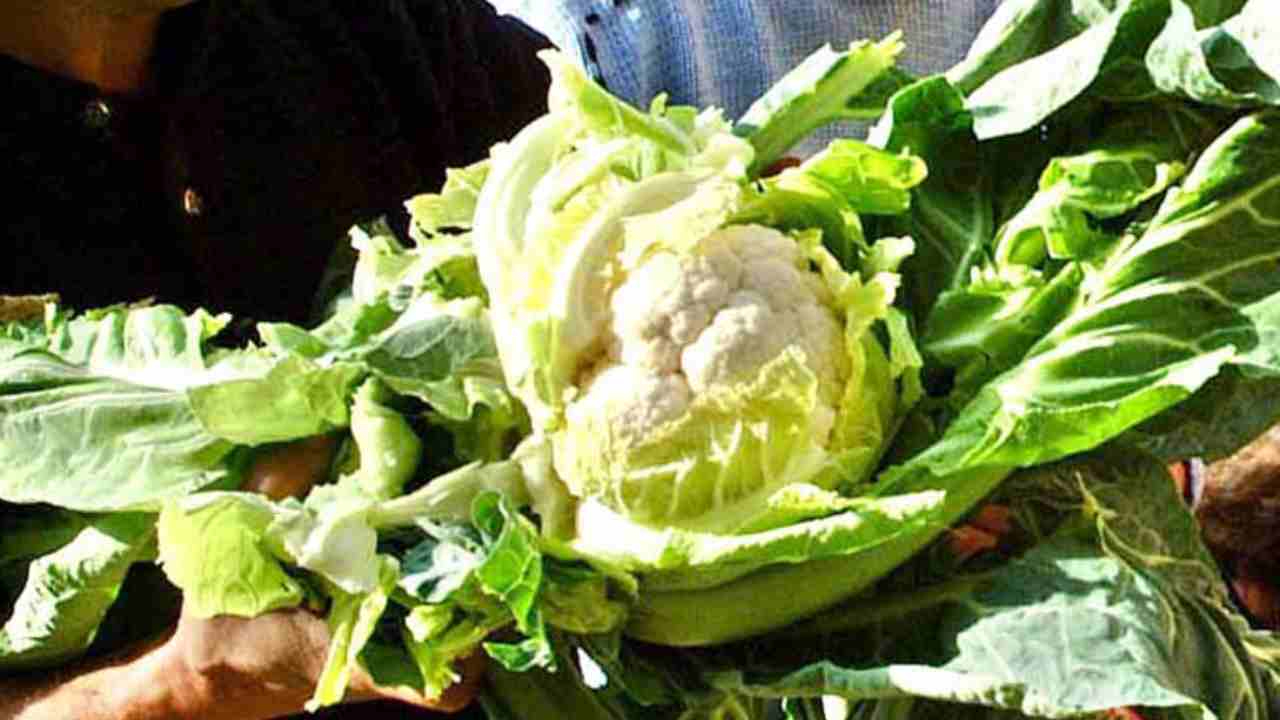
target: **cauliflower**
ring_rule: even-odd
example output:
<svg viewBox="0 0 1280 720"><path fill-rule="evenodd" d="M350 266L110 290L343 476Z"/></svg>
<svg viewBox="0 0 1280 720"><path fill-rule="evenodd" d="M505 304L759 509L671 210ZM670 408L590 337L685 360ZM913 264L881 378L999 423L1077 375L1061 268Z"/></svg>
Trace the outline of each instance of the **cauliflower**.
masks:
<svg viewBox="0 0 1280 720"><path fill-rule="evenodd" d="M903 243L867 248L845 188L865 194L866 169L893 168L908 178L887 195L906 199L906 188L924 177L916 162L847 141L773 181L755 182L748 173L757 152L720 114L654 104L648 113L613 102L573 66L555 61L559 90L551 112L494 152L490 174L477 201L474 234L478 266L490 298L490 315L507 385L523 400L540 441L549 447L552 467L582 517L598 509L647 529L736 534L795 520L785 506L786 488L838 489L865 479L879 459L901 412L898 378L910 361L893 338L892 305ZM590 113L582 114L570 99L589 97ZM840 248L839 260L824 243Z"/></svg>
<svg viewBox="0 0 1280 720"><path fill-rule="evenodd" d="M723 532L751 525L768 512L769 497L788 485L811 482L826 488L856 477L877 453L892 405L864 401L866 396L880 400L892 395L885 354L864 330L869 325L850 311L861 284L843 272L812 235L804 240L763 225L727 225L690 242L656 243L622 252L604 275L613 279L600 303L607 308L594 351L580 354L560 427L551 434L555 469L575 496L645 525ZM869 426L873 431L861 434L852 428Z"/></svg>

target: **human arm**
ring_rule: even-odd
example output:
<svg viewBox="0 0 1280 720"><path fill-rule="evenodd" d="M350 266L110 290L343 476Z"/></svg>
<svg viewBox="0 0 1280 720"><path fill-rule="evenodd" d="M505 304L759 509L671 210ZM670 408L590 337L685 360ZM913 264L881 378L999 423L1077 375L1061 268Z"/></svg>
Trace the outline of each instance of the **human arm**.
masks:
<svg viewBox="0 0 1280 720"><path fill-rule="evenodd" d="M88 662L45 674L27 674L0 679L0 718L7 720L48 720L75 717L85 720L136 720L173 716L174 698L170 697L170 682L155 684L152 679L162 675L159 671L162 643L154 642L124 654Z"/></svg>

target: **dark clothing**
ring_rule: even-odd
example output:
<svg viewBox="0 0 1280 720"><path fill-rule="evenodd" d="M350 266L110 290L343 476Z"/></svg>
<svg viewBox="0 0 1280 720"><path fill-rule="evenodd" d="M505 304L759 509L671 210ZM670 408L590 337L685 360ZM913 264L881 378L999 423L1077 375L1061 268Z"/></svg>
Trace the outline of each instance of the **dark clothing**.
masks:
<svg viewBox="0 0 1280 720"><path fill-rule="evenodd" d="M166 15L155 54L156 86L139 97L106 97L93 87L50 75L0 55L0 84L7 100L0 116L0 154L8 163L2 200L5 261L0 266L0 295L58 291L67 305L84 308L145 297L256 318L304 319L331 251L354 222L401 211L404 198L438 187L445 167L471 163L545 109L547 74L533 54L546 41L513 19L498 17L484 0L207 0Z"/></svg>

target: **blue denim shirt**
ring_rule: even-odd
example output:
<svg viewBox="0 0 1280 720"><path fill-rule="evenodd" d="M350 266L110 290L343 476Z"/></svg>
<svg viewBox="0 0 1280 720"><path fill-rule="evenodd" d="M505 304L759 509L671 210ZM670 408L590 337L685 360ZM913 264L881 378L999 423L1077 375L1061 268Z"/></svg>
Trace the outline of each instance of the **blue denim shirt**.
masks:
<svg viewBox="0 0 1280 720"><path fill-rule="evenodd" d="M918 74L938 72L959 61L999 0L491 0L499 10L519 17L568 52L576 56L614 92L643 107L658 93L668 92L673 102L724 107L730 117L737 117L780 76L825 42L838 47L860 38L878 38L901 28L908 46L900 62L904 68Z"/></svg>

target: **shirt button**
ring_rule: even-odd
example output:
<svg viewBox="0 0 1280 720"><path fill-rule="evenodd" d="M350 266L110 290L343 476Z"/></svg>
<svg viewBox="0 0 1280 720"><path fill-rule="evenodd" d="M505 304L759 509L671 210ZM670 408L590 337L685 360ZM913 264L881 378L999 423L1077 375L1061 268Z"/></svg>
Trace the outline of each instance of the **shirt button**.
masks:
<svg viewBox="0 0 1280 720"><path fill-rule="evenodd" d="M112 114L112 109L106 101L101 99L95 99L87 103L84 110L83 115L84 122L87 127L94 130L102 130L107 128L110 123Z"/></svg>
<svg viewBox="0 0 1280 720"><path fill-rule="evenodd" d="M192 188L187 188L184 192L182 198L182 204L184 212L189 216L193 217L197 217L203 214L204 210L204 202L202 197Z"/></svg>

